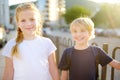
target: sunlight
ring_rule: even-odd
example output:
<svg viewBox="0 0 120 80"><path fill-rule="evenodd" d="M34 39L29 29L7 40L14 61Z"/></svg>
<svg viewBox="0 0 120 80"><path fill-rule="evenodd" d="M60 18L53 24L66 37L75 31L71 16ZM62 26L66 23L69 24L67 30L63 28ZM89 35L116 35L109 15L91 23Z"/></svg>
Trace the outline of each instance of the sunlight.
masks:
<svg viewBox="0 0 120 80"><path fill-rule="evenodd" d="M36 1L38 0L8 0L9 2L9 6L21 3L26 2Z"/></svg>
<svg viewBox="0 0 120 80"><path fill-rule="evenodd" d="M89 0L91 1L99 3L120 3L120 0Z"/></svg>

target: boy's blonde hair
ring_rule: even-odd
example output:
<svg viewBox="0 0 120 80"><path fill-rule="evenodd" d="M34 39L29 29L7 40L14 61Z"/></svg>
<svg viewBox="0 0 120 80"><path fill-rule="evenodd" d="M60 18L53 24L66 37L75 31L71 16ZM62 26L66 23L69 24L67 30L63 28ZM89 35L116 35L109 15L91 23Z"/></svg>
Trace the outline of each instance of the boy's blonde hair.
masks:
<svg viewBox="0 0 120 80"><path fill-rule="evenodd" d="M21 11L30 10L36 13L34 14L37 15L38 20L37 18L38 22L38 24L36 32L37 35L42 35L42 21L40 13L36 6L32 3L23 3L19 5L16 9L15 17L16 21L16 24L19 20L19 14ZM18 46L23 40L23 35L21 30L18 26L17 28L17 31L16 44L12 49L12 51L11 55L17 57L19 57L19 53Z"/></svg>
<svg viewBox="0 0 120 80"><path fill-rule="evenodd" d="M90 18L86 17L81 17L79 18L78 18L72 21L70 25L70 31L71 31L73 26L76 27L74 26L79 26L81 28L80 26L83 25L81 26L85 27L86 31L87 29L90 35L91 35L90 38L90 39L95 37L94 31L95 33L94 28L94 24L92 20Z"/></svg>

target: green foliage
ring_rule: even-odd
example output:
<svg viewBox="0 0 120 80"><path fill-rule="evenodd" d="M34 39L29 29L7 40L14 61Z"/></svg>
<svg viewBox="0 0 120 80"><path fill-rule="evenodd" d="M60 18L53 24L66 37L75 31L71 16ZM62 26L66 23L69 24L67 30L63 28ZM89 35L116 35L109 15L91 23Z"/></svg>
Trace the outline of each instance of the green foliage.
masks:
<svg viewBox="0 0 120 80"><path fill-rule="evenodd" d="M100 10L92 19L94 22L96 26L98 26L102 24L103 25L107 27L105 28L114 28L120 26L120 21L119 23L120 15L120 10L119 9L120 5L114 4L106 4L108 3L102 5Z"/></svg>
<svg viewBox="0 0 120 80"><path fill-rule="evenodd" d="M10 6L10 9L13 9L11 10L16 9L17 5L14 5Z"/></svg>
<svg viewBox="0 0 120 80"><path fill-rule="evenodd" d="M66 10L66 13L63 15L65 19L68 24L70 23L75 19L79 17L90 16L91 12L87 9L81 6L74 6Z"/></svg>

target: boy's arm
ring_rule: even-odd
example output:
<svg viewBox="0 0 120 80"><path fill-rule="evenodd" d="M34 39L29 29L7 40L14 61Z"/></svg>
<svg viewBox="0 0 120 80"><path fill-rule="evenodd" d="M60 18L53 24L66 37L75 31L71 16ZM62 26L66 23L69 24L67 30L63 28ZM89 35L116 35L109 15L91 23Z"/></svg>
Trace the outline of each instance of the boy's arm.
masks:
<svg viewBox="0 0 120 80"><path fill-rule="evenodd" d="M3 79L1 80L13 80L14 72L13 66L13 62L12 59L11 59L7 57L5 57L5 66L4 70Z"/></svg>
<svg viewBox="0 0 120 80"><path fill-rule="evenodd" d="M61 73L61 80L68 80L68 71L66 70L62 70Z"/></svg>
<svg viewBox="0 0 120 80"><path fill-rule="evenodd" d="M120 62L116 60L113 59L113 60L108 64L114 68L118 69L119 71L120 69Z"/></svg>
<svg viewBox="0 0 120 80"><path fill-rule="evenodd" d="M57 66L56 62L55 53L56 52L52 53L51 56L50 54L48 59L49 63L49 70L52 77L52 80L60 80L60 78Z"/></svg>

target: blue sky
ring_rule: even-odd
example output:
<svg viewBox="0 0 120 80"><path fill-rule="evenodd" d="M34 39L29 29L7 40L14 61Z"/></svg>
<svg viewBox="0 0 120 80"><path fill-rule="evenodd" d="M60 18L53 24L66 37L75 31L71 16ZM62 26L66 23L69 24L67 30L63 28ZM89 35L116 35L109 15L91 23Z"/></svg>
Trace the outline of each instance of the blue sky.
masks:
<svg viewBox="0 0 120 80"><path fill-rule="evenodd" d="M38 0L8 0L9 2L9 6L12 5L13 5L24 2L36 1Z"/></svg>

